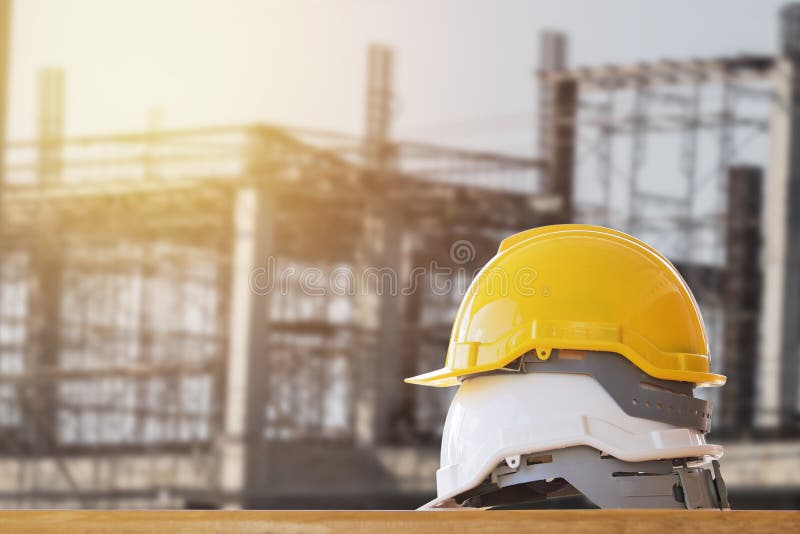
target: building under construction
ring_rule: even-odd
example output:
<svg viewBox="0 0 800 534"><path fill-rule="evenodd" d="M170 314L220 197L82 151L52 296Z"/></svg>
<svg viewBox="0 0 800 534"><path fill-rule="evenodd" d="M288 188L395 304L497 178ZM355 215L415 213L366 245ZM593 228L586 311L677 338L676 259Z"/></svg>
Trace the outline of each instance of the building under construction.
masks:
<svg viewBox="0 0 800 534"><path fill-rule="evenodd" d="M392 139L393 54L386 46L371 46L368 52L364 135L360 137L264 124L81 137L62 136L64 75L58 68L41 71L37 140L6 142L0 234L0 507L149 507L412 508L426 501L433 492L441 430L451 391L405 386L401 378L438 366L445 353L452 317L468 281L505 236L533 226L572 221L606 223L654 242L670 253L700 301L711 328L715 363L730 379L718 402L716 436L729 443L724 468L736 503L790 507L800 504L800 489L793 477L800 467L797 331L800 309L800 222L791 207L800 204L800 164L789 152L800 132L800 5L783 11L783 48L778 55L681 60L575 69L568 66L566 36L547 32L541 42L538 158L521 158ZM675 180L665 185L648 173L648 150L668 137L677 151ZM759 136L769 143L769 160L743 159L741 149Z"/></svg>

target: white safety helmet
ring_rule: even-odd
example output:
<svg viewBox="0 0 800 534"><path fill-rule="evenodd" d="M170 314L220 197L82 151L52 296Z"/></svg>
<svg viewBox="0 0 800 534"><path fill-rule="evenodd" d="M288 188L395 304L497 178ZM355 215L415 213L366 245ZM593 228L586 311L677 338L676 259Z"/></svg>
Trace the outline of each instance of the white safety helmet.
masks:
<svg viewBox="0 0 800 534"><path fill-rule="evenodd" d="M706 443L704 435L710 419L710 403L692 396L690 384L652 379L619 355L614 353L555 351L546 362L533 355L502 371L476 375L463 381L450 406L442 438L441 467L437 472L437 497L422 509L459 506L488 507L580 493L601 507L656 507L695 508L726 507L722 478L699 465L717 460L722 454L722 446Z"/></svg>

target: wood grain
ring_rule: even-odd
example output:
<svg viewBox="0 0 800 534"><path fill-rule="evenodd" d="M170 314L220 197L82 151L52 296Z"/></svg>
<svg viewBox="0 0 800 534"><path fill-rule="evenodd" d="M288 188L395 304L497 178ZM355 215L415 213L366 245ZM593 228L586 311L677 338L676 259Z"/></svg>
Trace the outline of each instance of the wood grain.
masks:
<svg viewBox="0 0 800 534"><path fill-rule="evenodd" d="M623 532L627 534L672 532L676 533L707 534L739 531L743 533L800 533L800 512L782 511L652 511L648 510L522 511L455 511L426 512L406 511L0 511L0 532L48 534L53 533L90 533L109 532L126 533L161 532L170 534L231 532L236 533L312 533L385 534L401 532L448 534L452 533L533 532L586 533L594 534Z"/></svg>

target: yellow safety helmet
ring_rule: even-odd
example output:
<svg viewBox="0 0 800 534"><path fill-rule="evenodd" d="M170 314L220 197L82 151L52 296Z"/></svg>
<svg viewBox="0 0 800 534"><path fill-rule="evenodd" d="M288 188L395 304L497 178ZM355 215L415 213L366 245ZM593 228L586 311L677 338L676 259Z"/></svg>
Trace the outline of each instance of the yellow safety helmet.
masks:
<svg viewBox="0 0 800 534"><path fill-rule="evenodd" d="M723 385L726 377L711 373L705 326L693 295L675 267L661 254L646 244L624 233L597 226L572 224L540 227L513 235L502 242L497 254L476 276L462 301L455 320L445 364L442 369L406 379L410 383L443 387L458 385L458 377L502 368L532 350L543 360L549 358L552 349L607 351L621 354L649 375L660 379L689 382L699 385Z"/></svg>

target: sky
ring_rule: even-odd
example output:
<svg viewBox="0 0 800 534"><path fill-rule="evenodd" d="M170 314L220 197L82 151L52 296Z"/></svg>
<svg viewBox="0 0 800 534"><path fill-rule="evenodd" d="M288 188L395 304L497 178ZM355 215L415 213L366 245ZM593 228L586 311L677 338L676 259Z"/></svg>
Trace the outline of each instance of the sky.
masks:
<svg viewBox="0 0 800 534"><path fill-rule="evenodd" d="M12 139L31 138L35 133L36 72L46 66L62 66L66 73L66 134L76 134L145 130L153 110L159 110L163 127L268 122L356 133L362 131L366 51L369 42L386 43L396 51L395 118L394 137L532 155L535 100L534 73L538 33L544 28L562 29L570 35L572 65L590 65L735 54L744 52L771 53L777 49L777 11L784 2L765 0L673 0L669 1L599 0L502 1L476 0L393 1L341 0L226 0L15 0L13 18L9 134Z"/></svg>

